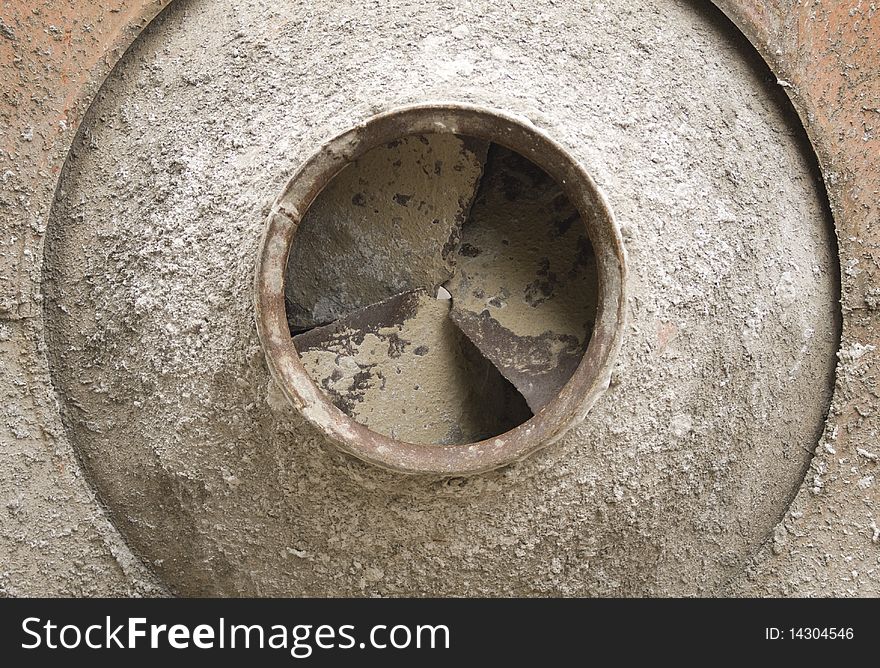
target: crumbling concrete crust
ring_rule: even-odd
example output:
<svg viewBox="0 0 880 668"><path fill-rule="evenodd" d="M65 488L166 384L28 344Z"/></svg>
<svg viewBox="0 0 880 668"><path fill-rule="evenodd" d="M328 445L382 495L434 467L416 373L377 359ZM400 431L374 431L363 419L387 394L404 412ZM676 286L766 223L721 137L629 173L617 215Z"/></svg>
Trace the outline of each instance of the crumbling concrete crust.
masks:
<svg viewBox="0 0 880 668"><path fill-rule="evenodd" d="M46 162L24 150L1 194L13 214L1 222L18 267L3 285L0 332L5 408L1 592L14 595L155 593L165 585L182 594L709 594L713 593L877 595L875 485L872 402L858 403L876 375L877 310L869 298L877 243L867 222L876 211L857 167L877 163L871 133L848 133L839 113L815 131L843 242L845 311L849 323L831 421L805 481L803 475L825 420L838 337L837 264L820 185L764 70L740 58L749 46L692 3L650 2L636 12L625 3L579 6L538 2L528 18L485 2L451 12L426 6L400 13L397 3L332 6L306 23L307 5L184 1L153 24L109 80L77 137L53 205L44 267L40 247L53 190L24 179L60 166L77 117L22 132L21 146L48 146ZM278 396L267 374L252 323L250 292L256 240L272 200L294 166L330 135L396 104L450 97L508 109L529 118L578 154L606 191L625 232L632 265L630 331L608 394L582 426L530 461L465 480L401 478L340 454ZM828 99L807 87L814 66L850 71L845 40L867 40L866 18L857 32L835 10L797 21L800 6L779 12L756 33L769 61L813 63L778 75L815 109ZM876 91L865 71L844 99L847 113L870 115ZM834 59L812 59L803 44L811 26L843 27L828 44ZM415 40L400 46L398 22L403 15ZM38 294L47 291L45 351ZM26 27L6 20L19 40L2 46L18 49ZM53 384L63 405L63 429L53 398ZM740 565L766 540L747 572Z"/></svg>

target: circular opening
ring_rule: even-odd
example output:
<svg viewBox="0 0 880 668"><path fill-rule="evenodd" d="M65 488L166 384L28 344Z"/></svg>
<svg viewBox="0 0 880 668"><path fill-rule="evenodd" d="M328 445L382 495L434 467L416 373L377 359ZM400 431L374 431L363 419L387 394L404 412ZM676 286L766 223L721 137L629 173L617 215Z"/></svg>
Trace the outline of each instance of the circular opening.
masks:
<svg viewBox="0 0 880 668"><path fill-rule="evenodd" d="M367 461L400 471L460 474L490 469L511 462L554 440L584 415L607 384L623 321L625 259L621 239L603 197L585 170L560 146L529 123L497 111L462 105L413 106L379 115L329 141L300 168L279 197L268 220L257 266L256 296L258 328L272 374L294 406L345 450Z"/></svg>

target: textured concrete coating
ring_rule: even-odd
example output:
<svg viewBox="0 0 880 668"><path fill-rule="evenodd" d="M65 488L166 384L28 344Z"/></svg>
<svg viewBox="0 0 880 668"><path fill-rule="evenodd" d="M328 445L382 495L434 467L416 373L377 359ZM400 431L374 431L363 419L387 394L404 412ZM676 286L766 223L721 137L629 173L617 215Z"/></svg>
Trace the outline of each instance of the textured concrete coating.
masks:
<svg viewBox="0 0 880 668"><path fill-rule="evenodd" d="M454 274L447 285L453 299L452 318L475 345L523 395L535 414L555 397L570 378L582 358L594 326L598 294L598 282L595 258L581 217L551 177L524 158L502 147L492 146L489 153L479 191L463 228Z"/></svg>
<svg viewBox="0 0 880 668"><path fill-rule="evenodd" d="M172 590L182 593L402 594L708 594L736 573L756 545L766 539L800 485L828 403L836 344L835 271L830 226L799 144L766 84L740 56L739 47L689 4L662 2L583 5L534 3L522 14L482 1L463 7L400 3L331 4L317 14L309 4L186 1L172 8L127 55L89 114L63 179L49 229L47 346L70 438L107 509L130 545ZM288 407L270 385L252 320L251 291L255 247L269 204L298 164L327 138L375 112L406 102L453 98L511 110L545 129L587 166L607 195L626 234L631 270L630 324L613 385L581 426L552 447L513 467L468 479L407 478L381 471L340 454Z"/></svg>
<svg viewBox="0 0 880 668"><path fill-rule="evenodd" d="M410 443L439 444L470 443L501 434L532 416L523 399L463 335L450 318L450 300L436 298L422 290L402 294L366 308L333 324L313 329L293 339L307 371L339 409L374 431Z"/></svg>
<svg viewBox="0 0 880 668"><path fill-rule="evenodd" d="M289 321L295 330L324 324L409 290L425 289L430 293L452 276L452 257L462 223L470 207L482 169L486 147L478 142L465 142L455 136L437 134L405 137L390 145L378 147L343 169L316 199L300 224L288 264L287 297Z"/></svg>

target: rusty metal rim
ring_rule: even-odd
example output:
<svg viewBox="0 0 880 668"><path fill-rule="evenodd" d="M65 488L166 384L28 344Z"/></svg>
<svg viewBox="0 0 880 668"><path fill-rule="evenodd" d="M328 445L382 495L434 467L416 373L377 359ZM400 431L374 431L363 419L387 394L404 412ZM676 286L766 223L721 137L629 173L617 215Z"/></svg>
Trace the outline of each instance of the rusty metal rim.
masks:
<svg viewBox="0 0 880 668"><path fill-rule="evenodd" d="M328 141L298 169L272 207L261 242L255 270L255 302L257 329L272 376L295 408L343 450L365 461L399 472L451 475L474 474L511 463L553 442L577 421L582 420L608 384L624 330L626 298L626 256L623 241L607 201L589 174L565 148L527 121L498 110L462 103L437 102L400 107L373 117ZM593 333L584 357L561 393L533 418L505 433L479 442L444 446L421 445L396 440L370 430L335 407L303 367L288 328L284 297L288 258L301 218L321 191L342 168L371 149L410 134L452 133L497 143L528 157L554 178L581 214L596 255L599 280L599 301Z"/></svg>

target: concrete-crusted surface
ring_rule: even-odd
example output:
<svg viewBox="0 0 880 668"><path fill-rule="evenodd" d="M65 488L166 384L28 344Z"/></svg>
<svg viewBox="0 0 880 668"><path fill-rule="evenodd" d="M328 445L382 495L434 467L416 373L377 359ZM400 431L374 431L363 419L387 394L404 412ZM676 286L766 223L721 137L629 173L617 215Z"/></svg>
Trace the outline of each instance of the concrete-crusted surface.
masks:
<svg viewBox="0 0 880 668"><path fill-rule="evenodd" d="M774 72L804 119L819 158L838 230L844 321L835 395L825 434L806 478L788 513L767 542L723 593L753 595L816 596L877 596L880 591L880 485L876 484L878 461L875 457L880 431L880 404L877 389L880 381L880 226L880 136L877 132L877 111L880 107L880 71L876 65L880 39L880 15L875 4L762 2L751 0L717 0L774 67Z"/></svg>
<svg viewBox="0 0 880 668"><path fill-rule="evenodd" d="M469 443L502 433L531 417L522 399L479 354L469 354L469 344L449 318L450 302L420 291L405 293L368 307L330 325L313 329L293 339L306 369L339 409L373 430L396 439L414 443L437 444Z"/></svg>
<svg viewBox="0 0 880 668"><path fill-rule="evenodd" d="M0 73L3 83L0 99L0 319L0 596L54 595L59 596L119 596L163 593L163 586L132 553L97 499L63 430L46 361L42 322L41 249L58 174L77 126L100 81L147 21L166 3L155 0L135 0L107 3L83 3L73 0L4 2L0 12L5 27L0 38Z"/></svg>
<svg viewBox="0 0 880 668"><path fill-rule="evenodd" d="M453 250L457 246L460 227L469 210L481 173L486 147L478 142L467 142L452 135L436 134L404 137L392 144L375 148L337 174L312 205L300 225L289 260L286 288L289 319L294 330L322 325L407 291L422 289L432 292L452 276Z"/></svg>
<svg viewBox="0 0 880 668"><path fill-rule="evenodd" d="M735 570L755 544L767 536L798 486L821 427L836 343L834 262L828 220L800 147L760 75L743 62L731 42L687 4L608 2L594 6L535 3L527 17L482 1L454 11L422 4L334 5L317 14L306 4L184 2L150 31L114 77L87 123L59 195L48 254L52 275L49 350L72 436L93 481L128 539L175 591L186 593L551 593L568 594L709 593ZM627 237L632 273L630 326L614 384L584 423L552 447L517 466L464 480L404 478L353 461L322 440L270 387L251 317L252 256L268 205L299 162L325 139L371 113L400 103L450 97L505 108L533 119L584 162L606 192ZM400 43L401 21L420 39Z"/></svg>
<svg viewBox="0 0 880 668"><path fill-rule="evenodd" d="M594 324L598 290L595 260L583 220L551 177L524 158L502 147L492 146L477 196L463 229L454 274L447 286L453 298L452 318L474 344L524 396L535 413L558 394L580 362Z"/></svg>
<svg viewBox="0 0 880 668"><path fill-rule="evenodd" d="M35 336L29 320L0 322L0 368L13 381L0 390L0 468L3 472L0 488L0 597L33 595L88 596L154 595L163 593L163 588L133 555L108 520L106 514L81 474L78 464L67 449L61 426L41 417L58 409L52 398L40 389L50 383L48 375L34 360L22 355L20 345Z"/></svg>

